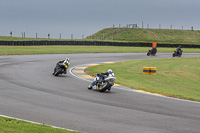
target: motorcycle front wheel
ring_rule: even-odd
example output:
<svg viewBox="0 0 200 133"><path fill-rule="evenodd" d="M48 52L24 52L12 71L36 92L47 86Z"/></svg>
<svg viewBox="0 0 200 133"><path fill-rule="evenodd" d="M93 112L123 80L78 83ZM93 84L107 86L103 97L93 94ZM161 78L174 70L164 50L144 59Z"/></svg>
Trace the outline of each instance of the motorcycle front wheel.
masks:
<svg viewBox="0 0 200 133"><path fill-rule="evenodd" d="M106 90L110 91L111 90L111 86Z"/></svg>
<svg viewBox="0 0 200 133"><path fill-rule="evenodd" d="M62 73L60 71L62 70L60 69L56 71L54 75L57 76Z"/></svg>
<svg viewBox="0 0 200 133"><path fill-rule="evenodd" d="M108 82L104 82L104 86L103 84L102 88L99 88L99 92L104 92L108 89L109 85L109 83Z"/></svg>
<svg viewBox="0 0 200 133"><path fill-rule="evenodd" d="M92 82L88 87L89 90L93 89L92 88Z"/></svg>

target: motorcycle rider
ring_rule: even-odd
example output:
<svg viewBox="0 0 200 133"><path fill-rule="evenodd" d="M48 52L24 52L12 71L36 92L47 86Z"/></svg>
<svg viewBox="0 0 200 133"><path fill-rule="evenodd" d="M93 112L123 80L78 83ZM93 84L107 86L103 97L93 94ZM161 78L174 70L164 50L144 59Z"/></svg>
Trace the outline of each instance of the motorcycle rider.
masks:
<svg viewBox="0 0 200 133"><path fill-rule="evenodd" d="M156 53L157 49L157 47L156 46L152 48L152 53Z"/></svg>
<svg viewBox="0 0 200 133"><path fill-rule="evenodd" d="M67 68L69 67L70 63L70 59L68 58L64 59L66 60L59 61L56 65L57 67L61 67L59 66L64 65L65 66L64 69L64 74L68 73L67 72ZM56 67L54 70L53 76L54 75L56 71Z"/></svg>
<svg viewBox="0 0 200 133"><path fill-rule="evenodd" d="M181 45L179 45L176 50L177 54L179 54L182 50L181 49Z"/></svg>
<svg viewBox="0 0 200 133"><path fill-rule="evenodd" d="M114 76L114 74L111 69L108 69L106 73L102 73L102 71L100 75L100 80L104 80L105 76L110 76L108 75Z"/></svg>
<svg viewBox="0 0 200 133"><path fill-rule="evenodd" d="M98 77L96 78L95 78L92 84L92 86L96 85L97 82L101 82L101 81L105 79L105 77L110 76L108 75L113 76L114 76L114 74L111 69L108 69L106 73L104 73L102 72L96 75ZM99 81L97 81L97 80L98 80Z"/></svg>

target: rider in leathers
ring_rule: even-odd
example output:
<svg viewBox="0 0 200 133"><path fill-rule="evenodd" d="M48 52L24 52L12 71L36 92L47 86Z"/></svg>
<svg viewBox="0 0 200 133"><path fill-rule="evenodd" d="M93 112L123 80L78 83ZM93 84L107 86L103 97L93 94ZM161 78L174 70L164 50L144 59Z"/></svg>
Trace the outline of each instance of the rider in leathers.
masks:
<svg viewBox="0 0 200 133"><path fill-rule="evenodd" d="M176 50L177 54L179 54L182 50L181 49L181 45L179 45Z"/></svg>
<svg viewBox="0 0 200 133"><path fill-rule="evenodd" d="M152 49L152 53L156 53L157 49L157 47L153 47Z"/></svg>
<svg viewBox="0 0 200 133"><path fill-rule="evenodd" d="M64 60L60 61L55 65L59 67L61 66L59 65L64 65L65 66L64 69L64 74L68 73L67 72L67 68L68 68L70 64L70 60L71 59L67 58ZM56 71L56 67L54 70L53 76L54 75Z"/></svg>
<svg viewBox="0 0 200 133"><path fill-rule="evenodd" d="M110 73L111 74L114 76L114 74L111 69L107 69L109 70L105 73L102 72L99 74L96 75L99 77L99 80L97 81L97 79L96 79L93 81L92 86L96 85L96 83L99 81L105 80L104 79L107 75L108 77Z"/></svg>

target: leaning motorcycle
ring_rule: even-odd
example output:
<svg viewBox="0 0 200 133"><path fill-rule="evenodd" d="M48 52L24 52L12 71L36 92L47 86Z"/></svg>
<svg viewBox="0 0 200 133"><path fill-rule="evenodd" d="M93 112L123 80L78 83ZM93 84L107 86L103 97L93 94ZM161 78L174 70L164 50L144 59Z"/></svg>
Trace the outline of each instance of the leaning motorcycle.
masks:
<svg viewBox="0 0 200 133"><path fill-rule="evenodd" d="M182 55L183 50L181 50L178 54L178 51L176 50L174 50L172 55L173 57L177 56L181 57Z"/></svg>
<svg viewBox="0 0 200 133"><path fill-rule="evenodd" d="M54 76L58 76L60 74L66 74L67 68L67 64L59 63L57 63L55 68L54 69L54 73L53 74ZM66 70L66 71L65 72L65 70Z"/></svg>
<svg viewBox="0 0 200 133"><path fill-rule="evenodd" d="M155 56L157 52L157 50L153 51L155 50L149 49L148 54L147 52L147 56L151 55Z"/></svg>
<svg viewBox="0 0 200 133"><path fill-rule="evenodd" d="M91 89L98 90L100 92L105 92L106 90L110 91L112 86L113 86L116 79L116 77L114 77L114 74L109 74L109 76L105 76L102 80L99 75L98 73L94 79L94 82L89 85L88 88L90 91Z"/></svg>

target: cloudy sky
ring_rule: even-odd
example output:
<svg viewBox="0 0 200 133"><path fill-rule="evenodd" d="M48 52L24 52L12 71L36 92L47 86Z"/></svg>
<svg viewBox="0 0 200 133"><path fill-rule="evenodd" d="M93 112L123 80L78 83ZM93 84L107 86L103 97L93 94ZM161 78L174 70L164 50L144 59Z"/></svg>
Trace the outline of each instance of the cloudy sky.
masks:
<svg viewBox="0 0 200 133"><path fill-rule="evenodd" d="M142 21L145 29L148 24L150 28L159 28L159 24L163 28L169 29L171 26L175 29L182 29L182 25L184 29L189 29L193 26L195 30L200 30L200 19L199 15L200 11L200 0L0 0L0 36L9 36L11 31L13 32L13 36L21 36L24 31L27 37L35 37L37 32L38 37L47 37L48 33L50 33L52 38L59 38L59 34L61 34L63 39L72 37L71 36L72 33L75 38L82 38L82 34L85 37L90 35L102 29L110 27L119 25L124 26L127 24L138 24L139 27L142 27Z"/></svg>

